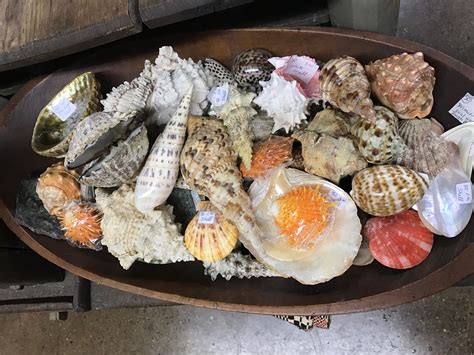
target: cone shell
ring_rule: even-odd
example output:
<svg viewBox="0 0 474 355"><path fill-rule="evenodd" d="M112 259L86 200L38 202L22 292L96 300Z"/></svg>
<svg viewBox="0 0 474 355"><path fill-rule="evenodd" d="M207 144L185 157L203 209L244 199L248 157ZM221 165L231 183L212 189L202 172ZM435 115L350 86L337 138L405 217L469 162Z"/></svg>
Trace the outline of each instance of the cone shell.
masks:
<svg viewBox="0 0 474 355"><path fill-rule="evenodd" d="M412 54L404 53L400 55L394 55L388 58L378 60L366 66L367 74L371 83L372 91L379 101L386 106L392 109L399 117L408 119L417 117L422 118L427 116L431 111L433 104L433 91L435 80L435 73L434 68L424 61L423 53L419 52Z"/></svg>
<svg viewBox="0 0 474 355"><path fill-rule="evenodd" d="M427 188L427 184L423 178L413 170L397 165L381 165L371 167L363 170L355 175L352 182L352 196L358 207L370 214L376 216L389 216L407 210L423 197L424 193Z"/></svg>
<svg viewBox="0 0 474 355"><path fill-rule="evenodd" d="M59 216L62 212L63 207L70 201L80 199L81 197L80 185L77 180L78 176L76 172L66 170L61 162L48 167L46 171L42 173L38 179L36 190L38 196L41 200L46 210L52 215Z"/></svg>
<svg viewBox="0 0 474 355"><path fill-rule="evenodd" d="M292 138L276 136L271 136L268 140L258 143L254 146L252 162L250 169L247 169L243 163L240 165L240 169L244 177L253 178L259 178L264 176L274 168L283 164L291 160L293 140Z"/></svg>
<svg viewBox="0 0 474 355"><path fill-rule="evenodd" d="M433 234L424 226L416 212L412 210L408 210L393 216L385 217L375 217L368 220L362 231L363 236L369 238L369 249L376 260L387 267L398 269L405 269L413 267L419 264L426 259L432 249L433 241Z"/></svg>
<svg viewBox="0 0 474 355"><path fill-rule="evenodd" d="M332 105L347 113L355 113L365 118L371 122L375 122L375 114L373 108L373 103L370 97L370 85L363 67L355 58L348 56L345 56L328 61L321 70L320 81L322 98L327 101Z"/></svg>
<svg viewBox="0 0 474 355"><path fill-rule="evenodd" d="M60 218L61 225L64 231L65 237L72 243L71 244L98 250L102 247L98 244L102 235L101 224L102 215L96 207L91 203L75 200L67 204L64 208L63 213Z"/></svg>
<svg viewBox="0 0 474 355"><path fill-rule="evenodd" d="M207 262L212 262L220 260L224 258L230 254L237 244L239 233L238 229L217 210L211 203L206 201L200 203L198 212L188 225L185 232L184 241L186 247L193 256L199 260ZM205 213L209 214L212 219L204 221L200 217Z"/></svg>
<svg viewBox="0 0 474 355"><path fill-rule="evenodd" d="M99 99L100 97L100 85L93 72L86 72L73 80L62 89L41 111L36 121L32 136L31 146L34 151L40 155L52 157L63 157L67 151L74 130L78 123L86 117L100 109ZM66 100L71 104L75 105L73 111L68 118L63 121L53 110L62 100Z"/></svg>

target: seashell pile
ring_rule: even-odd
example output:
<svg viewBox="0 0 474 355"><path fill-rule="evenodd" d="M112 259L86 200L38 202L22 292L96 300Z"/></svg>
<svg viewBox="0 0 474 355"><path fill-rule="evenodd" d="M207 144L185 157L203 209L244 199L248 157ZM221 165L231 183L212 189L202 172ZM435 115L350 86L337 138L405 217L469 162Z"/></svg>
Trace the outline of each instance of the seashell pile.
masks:
<svg viewBox="0 0 474 355"><path fill-rule="evenodd" d="M250 49L237 54L228 69L216 59L206 58L201 61L181 58L171 46L163 46L154 62L146 60L142 72L112 89L99 104L99 85L93 73L86 73L76 78L57 94L38 116L32 135L32 149L40 155L65 158L44 170L37 180L36 192L48 213L60 222L62 229L53 234L75 246L100 250L104 245L126 271L137 261L160 264L199 260L212 280L218 278L285 277L310 285L326 282L342 274L353 265L363 266L375 263L400 270L414 267L427 258L433 246L433 233L449 237L458 236L470 221L472 213L473 124L467 123L447 131L436 120L427 118L433 105L434 69L425 61L422 53L402 54L376 60L364 66L355 58L347 56L331 59L320 69L316 59L298 54L277 58L264 49ZM177 215L183 226L175 222L173 205ZM374 106L372 97L382 104Z"/></svg>

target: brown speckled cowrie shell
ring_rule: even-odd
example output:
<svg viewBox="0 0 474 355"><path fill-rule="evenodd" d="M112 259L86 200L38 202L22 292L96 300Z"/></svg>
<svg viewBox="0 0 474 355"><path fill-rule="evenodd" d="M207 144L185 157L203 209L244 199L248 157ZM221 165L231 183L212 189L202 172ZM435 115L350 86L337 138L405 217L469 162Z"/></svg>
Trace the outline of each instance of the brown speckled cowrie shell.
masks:
<svg viewBox="0 0 474 355"><path fill-rule="evenodd" d="M272 57L271 53L263 49L251 49L239 53L234 59L232 66L232 71L235 80L241 88L248 91L257 92L257 93L261 91L261 87L258 81L268 81L274 69L273 65L267 60Z"/></svg>

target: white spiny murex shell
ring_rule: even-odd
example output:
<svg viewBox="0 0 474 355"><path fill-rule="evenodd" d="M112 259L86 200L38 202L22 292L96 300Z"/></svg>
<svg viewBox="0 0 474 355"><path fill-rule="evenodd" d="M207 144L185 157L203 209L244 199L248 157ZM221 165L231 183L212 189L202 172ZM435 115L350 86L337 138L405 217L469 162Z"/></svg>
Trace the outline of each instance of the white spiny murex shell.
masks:
<svg viewBox="0 0 474 355"><path fill-rule="evenodd" d="M283 128L288 132L306 120L307 108L309 101L296 87L297 81L287 81L275 73L272 73L270 81L261 81L260 84L264 90L254 99L254 102L267 112L274 120L273 132Z"/></svg>
<svg viewBox="0 0 474 355"><path fill-rule="evenodd" d="M211 106L211 114L213 113L217 114L218 118L223 120L233 144L233 148L242 159L243 163L249 168L252 160L252 142L254 137L252 130L252 119L257 113L251 106L252 100L255 98L256 94L251 92L244 93L231 84L229 88L228 98L225 104L221 106Z"/></svg>
<svg viewBox="0 0 474 355"><path fill-rule="evenodd" d="M96 199L98 205L103 214L101 225L103 235L102 244L106 246L111 254L118 258L122 267L127 270L137 260L143 261L147 263L155 263L164 264L182 261L190 261L195 260L184 247L183 236L179 233L178 225L174 223L174 217L172 211L172 206L168 205L144 214L138 211L134 205L134 190L132 186L122 185L119 189L110 194L102 189L96 189Z"/></svg>
<svg viewBox="0 0 474 355"><path fill-rule="evenodd" d="M184 143L192 90L192 86L181 102L172 118L167 124L164 130L156 140L140 173L137 179L135 190L135 206L139 211L144 212L150 211L166 202L174 187L179 173L179 157Z"/></svg>

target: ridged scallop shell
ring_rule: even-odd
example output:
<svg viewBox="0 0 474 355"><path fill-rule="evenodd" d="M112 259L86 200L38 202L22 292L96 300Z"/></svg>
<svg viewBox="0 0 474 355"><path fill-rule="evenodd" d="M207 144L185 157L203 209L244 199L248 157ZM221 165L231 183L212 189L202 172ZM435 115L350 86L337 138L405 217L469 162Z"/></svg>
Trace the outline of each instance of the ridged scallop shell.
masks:
<svg viewBox="0 0 474 355"><path fill-rule="evenodd" d="M150 211L166 202L176 183L179 172L179 157L185 140L187 123L192 92L192 87L183 99L175 113L153 145L146 161L137 178L135 190L135 205L138 210L142 212Z"/></svg>
<svg viewBox="0 0 474 355"><path fill-rule="evenodd" d="M296 132L291 136L302 143L302 154L304 166L304 170L315 175L326 178L338 184L341 178L345 176L351 175L367 167L367 161L364 159L351 139L347 137L341 137L335 138L325 134L319 135L313 131L306 130Z"/></svg>
<svg viewBox="0 0 474 355"><path fill-rule="evenodd" d="M315 132L321 134L327 134L334 137L347 136L350 132L350 121L347 115L340 111L328 108L321 111L317 113L313 119L306 128L306 130Z"/></svg>
<svg viewBox="0 0 474 355"><path fill-rule="evenodd" d="M39 177L36 187L36 192L46 210L52 215L59 216L62 212L63 207L69 202L73 200L77 200L81 198L80 185L77 180L78 176L76 172L66 170L61 162L48 167Z"/></svg>
<svg viewBox="0 0 474 355"><path fill-rule="evenodd" d="M369 239L369 247L371 252L375 259L383 265L391 268L400 269L407 269L415 266L419 264L428 257L433 245L433 234L423 224L415 211L408 210L395 215L386 217L378 217L370 218L366 223L361 233Z"/></svg>
<svg viewBox="0 0 474 355"><path fill-rule="evenodd" d="M410 208L423 197L424 193L428 186L424 179L413 170L397 165L381 165L371 167L363 170L357 173L352 180L352 196L357 206L366 212L375 216L387 216L402 212Z"/></svg>
<svg viewBox="0 0 474 355"><path fill-rule="evenodd" d="M96 197L97 203L103 213L101 225L103 233L102 245L107 246L109 252L120 260L120 265L127 270L137 259L149 263L156 263L163 264L194 260L184 246L183 237L179 232L179 226L174 223L173 207L169 205L164 206L144 214L138 211L134 205L134 187L127 185L122 185L119 189L109 194L102 189L96 189Z"/></svg>
<svg viewBox="0 0 474 355"><path fill-rule="evenodd" d="M433 104L433 91L435 80L435 70L424 59L423 53L417 52L413 54L405 53L378 60L366 66L366 71L370 81L373 93L382 104L392 109L399 117L408 119L418 117L422 118L427 116L431 111Z"/></svg>
<svg viewBox="0 0 474 355"><path fill-rule="evenodd" d="M41 155L52 157L63 157L67 150L74 130L81 120L100 109L99 101L100 95L100 85L93 72L87 72L78 76L65 86L41 111L36 121L32 136L31 144L33 151ZM63 120L53 111L56 105L60 104L63 99L75 105L74 110L67 119Z"/></svg>
<svg viewBox="0 0 474 355"><path fill-rule="evenodd" d="M102 234L101 225L100 227L102 215L98 209L93 204L86 202L74 200L70 202L64 207L62 215L60 217L61 226L64 231L64 235L69 242L75 246L84 247L96 250L102 249L100 242Z"/></svg>
<svg viewBox="0 0 474 355"><path fill-rule="evenodd" d="M398 156L404 153L407 148L405 144L398 133L398 119L394 113L382 106L375 106L376 120L374 123L367 122L367 120L360 118L353 118L354 123L351 128L351 132L354 137L360 152L369 163L378 164L384 164L389 163Z"/></svg>
<svg viewBox="0 0 474 355"><path fill-rule="evenodd" d="M375 113L373 109L373 103L370 97L370 85L363 66L354 57L344 56L328 61L321 70L320 82L322 98L331 104L344 112L351 113L356 113L371 122L375 122Z"/></svg>
<svg viewBox="0 0 474 355"><path fill-rule="evenodd" d="M296 87L296 81L288 82L275 73L272 73L269 81L261 82L263 90L253 101L269 114L274 120L273 133L282 128L288 132L296 127L306 120L307 108L309 101Z"/></svg>
<svg viewBox="0 0 474 355"><path fill-rule="evenodd" d="M263 177L274 168L290 161L292 157L292 147L294 139L292 138L277 136L270 136L267 140L259 142L254 145L252 161L250 169L247 169L244 164L240 164L240 169L244 177L251 178L259 178Z"/></svg>
<svg viewBox="0 0 474 355"><path fill-rule="evenodd" d="M230 254L237 244L239 233L238 229L228 220L222 214L219 210L214 207L211 203L206 201L200 203L198 207L199 211L190 222L186 228L184 239L185 246L188 250L196 259L207 262L212 262L220 260L224 258Z"/></svg>
<svg viewBox="0 0 474 355"><path fill-rule="evenodd" d="M205 58L203 64L204 70L207 76L213 77L213 83L215 86L220 85L226 83L230 84L234 82L234 78L232 72L222 64L216 60L211 58Z"/></svg>
<svg viewBox="0 0 474 355"><path fill-rule="evenodd" d="M401 165L405 166L418 172L426 173L431 177L435 177L445 168L453 153L453 149L452 144L433 131L431 121L427 119L420 119L416 120L401 120L399 127L399 133L409 148L395 159L395 163Z"/></svg>
<svg viewBox="0 0 474 355"><path fill-rule="evenodd" d="M232 72L235 80L240 87L245 90L255 92L261 92L261 81L268 81L272 72L273 72L274 68L268 59L272 57L271 53L263 49L249 49L240 53L234 58L232 66Z"/></svg>

